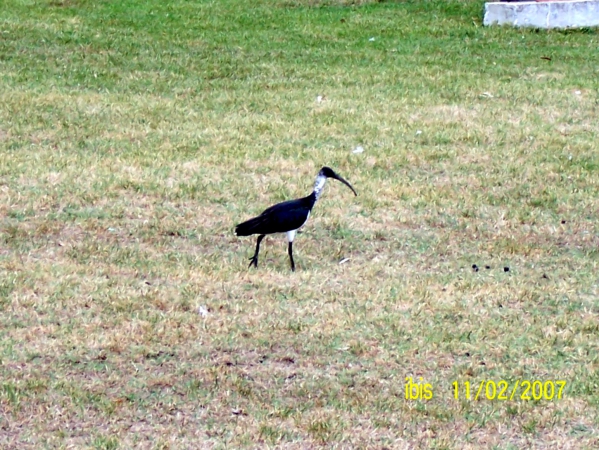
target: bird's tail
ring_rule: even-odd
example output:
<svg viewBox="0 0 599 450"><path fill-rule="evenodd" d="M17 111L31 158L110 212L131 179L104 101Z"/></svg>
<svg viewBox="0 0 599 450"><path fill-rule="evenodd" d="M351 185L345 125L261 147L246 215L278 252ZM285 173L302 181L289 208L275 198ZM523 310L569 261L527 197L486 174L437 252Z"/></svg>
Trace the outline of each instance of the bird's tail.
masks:
<svg viewBox="0 0 599 450"><path fill-rule="evenodd" d="M262 222L263 222L264 218L260 216L258 216L240 224L235 227L235 234L238 236L249 236L255 234L260 233L259 229Z"/></svg>

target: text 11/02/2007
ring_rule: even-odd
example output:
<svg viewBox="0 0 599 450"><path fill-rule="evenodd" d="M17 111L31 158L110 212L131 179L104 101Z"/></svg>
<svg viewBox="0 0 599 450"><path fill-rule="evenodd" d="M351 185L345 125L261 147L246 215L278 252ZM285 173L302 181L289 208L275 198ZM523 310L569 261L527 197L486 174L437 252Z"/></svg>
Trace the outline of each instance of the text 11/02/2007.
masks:
<svg viewBox="0 0 599 450"><path fill-rule="evenodd" d="M527 380L517 380L511 383L507 381L503 380L496 382L492 380L483 380L476 384L471 384L468 380L461 383L455 381L452 383L455 399L476 400L482 399L493 400L548 400L561 399L566 385L566 380L531 381Z"/></svg>

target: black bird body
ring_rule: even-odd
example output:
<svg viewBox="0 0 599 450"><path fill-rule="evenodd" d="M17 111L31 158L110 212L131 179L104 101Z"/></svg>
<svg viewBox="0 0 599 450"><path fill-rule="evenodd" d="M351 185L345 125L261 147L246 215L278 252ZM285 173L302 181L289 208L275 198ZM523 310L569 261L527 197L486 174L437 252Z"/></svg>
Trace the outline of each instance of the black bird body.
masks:
<svg viewBox="0 0 599 450"><path fill-rule="evenodd" d="M322 193L327 178L334 178L344 183L357 195L352 186L345 180L328 167L323 167L320 171L316 179L313 192L309 195L299 199L282 202L274 205L266 209L258 216L240 224L235 227L235 234L238 236L249 236L255 234L259 234L258 238L255 253L251 259L250 266L253 265L257 266L260 244L265 235L277 233L286 233L289 244L288 251L292 270L296 270L292 253L292 244L296 234L297 230L305 224L309 217L312 209Z"/></svg>
<svg viewBox="0 0 599 450"><path fill-rule="evenodd" d="M274 205L266 209L258 216L236 226L235 232L237 236L247 236L255 234L264 234L285 233L291 230L296 230L302 227L306 222L313 207L316 202L316 195L313 193L308 196L303 198L282 202Z"/></svg>

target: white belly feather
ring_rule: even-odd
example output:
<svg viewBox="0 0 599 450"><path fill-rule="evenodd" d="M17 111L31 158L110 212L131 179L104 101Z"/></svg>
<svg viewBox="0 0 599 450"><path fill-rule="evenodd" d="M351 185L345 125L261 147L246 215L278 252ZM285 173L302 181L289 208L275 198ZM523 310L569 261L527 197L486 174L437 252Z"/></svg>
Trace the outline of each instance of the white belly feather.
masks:
<svg viewBox="0 0 599 450"><path fill-rule="evenodd" d="M294 230L287 231L286 233L288 242L293 242L294 239L296 235L297 230L304 226L310 216L310 212L309 211L305 221L304 222L301 226Z"/></svg>

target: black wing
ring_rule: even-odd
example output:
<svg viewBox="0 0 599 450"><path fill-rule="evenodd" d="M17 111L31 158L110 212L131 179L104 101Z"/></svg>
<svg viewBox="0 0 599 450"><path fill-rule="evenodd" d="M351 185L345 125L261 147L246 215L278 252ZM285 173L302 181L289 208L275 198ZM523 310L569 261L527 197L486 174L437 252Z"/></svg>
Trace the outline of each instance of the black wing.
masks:
<svg viewBox="0 0 599 450"><path fill-rule="evenodd" d="M235 233L239 236L248 236L254 234L268 234L285 232L297 229L304 224L314 203L311 200L311 196L295 200L287 201L271 206L261 213L261 215L240 224L236 226Z"/></svg>

